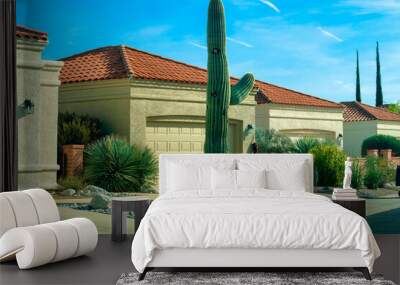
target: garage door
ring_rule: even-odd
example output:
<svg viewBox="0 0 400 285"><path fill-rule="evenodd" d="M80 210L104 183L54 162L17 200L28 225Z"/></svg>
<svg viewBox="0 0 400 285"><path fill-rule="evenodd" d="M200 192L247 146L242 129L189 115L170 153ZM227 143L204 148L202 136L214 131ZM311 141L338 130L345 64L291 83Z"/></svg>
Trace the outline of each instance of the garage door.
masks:
<svg viewBox="0 0 400 285"><path fill-rule="evenodd" d="M328 139L331 140L335 140L335 135L333 132L322 130L280 130L279 132L284 134L288 136L294 141L296 141L301 138L306 137L311 137L316 138L320 140L324 140Z"/></svg>
<svg viewBox="0 0 400 285"><path fill-rule="evenodd" d="M146 133L146 141L148 146L156 153L203 153L204 149L205 131L204 124L202 123L167 122L147 122ZM236 128L234 124L230 125L229 140L230 148L234 153L237 149L235 141L238 141L238 137L236 133Z"/></svg>

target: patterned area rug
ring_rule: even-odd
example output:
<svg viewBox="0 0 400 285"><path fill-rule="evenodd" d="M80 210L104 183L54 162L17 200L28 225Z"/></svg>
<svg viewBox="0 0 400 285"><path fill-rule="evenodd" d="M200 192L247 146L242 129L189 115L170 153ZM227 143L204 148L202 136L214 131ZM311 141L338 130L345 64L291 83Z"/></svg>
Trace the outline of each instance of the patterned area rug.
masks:
<svg viewBox="0 0 400 285"><path fill-rule="evenodd" d="M138 273L133 273L123 274L118 280L116 285L139 285L154 284L161 285L165 284L178 285L192 284L235 285L257 284L276 285L296 285L300 284L333 285L356 285L360 284L377 285L396 285L393 282L385 280L380 276L374 276L372 281L365 280L361 273L355 272L322 272L318 273L304 272L281 272L277 273L269 272L264 273L260 272L218 272L214 273L202 272L148 272L144 280L138 282Z"/></svg>

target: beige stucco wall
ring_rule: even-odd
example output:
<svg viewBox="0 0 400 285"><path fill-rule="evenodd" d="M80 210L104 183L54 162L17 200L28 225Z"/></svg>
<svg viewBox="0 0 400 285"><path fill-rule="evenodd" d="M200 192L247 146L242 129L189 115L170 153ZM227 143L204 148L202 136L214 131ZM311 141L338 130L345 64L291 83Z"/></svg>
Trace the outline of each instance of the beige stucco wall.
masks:
<svg viewBox="0 0 400 285"><path fill-rule="evenodd" d="M131 97L131 131L131 142L144 143L146 139L145 129L147 121L155 120L160 121L166 120L184 122L189 122L196 121L204 124L205 120L206 106L206 86L202 85L195 85L172 83L168 83L157 81L150 81L136 80L132 82ZM254 126L255 122L255 117L254 106L255 108L254 94L251 94L241 105L229 107L229 118L236 126L237 130L236 137L235 152L245 152L251 142L251 137L243 138L243 130L250 124Z"/></svg>
<svg viewBox="0 0 400 285"><path fill-rule="evenodd" d="M320 108L304 106L273 104L258 104L256 107L256 127L262 129L273 129L285 133L294 139L305 136L312 136L320 138L328 138L336 140L340 134L343 134L343 109L324 108Z"/></svg>
<svg viewBox="0 0 400 285"><path fill-rule="evenodd" d="M56 153L57 147L57 128L58 102L59 72L62 66L62 62L42 60L42 52L45 47L45 44L33 41L17 40L17 104L20 105L27 99L31 100L34 104L34 113L26 116L18 120L18 182L20 190L35 187L40 187L48 189L53 189L57 188L56 175L58 169Z"/></svg>
<svg viewBox="0 0 400 285"><path fill-rule="evenodd" d="M196 85L144 80L127 80L110 80L85 83L63 84L60 89L60 112L66 111L87 114L99 118L117 134L127 137L131 143L146 145L146 126L148 121L163 121L196 122L204 124L206 107L205 103L206 97L206 85ZM243 140L242 131L250 124L254 126L255 122L255 109L254 93L240 105L231 107L229 111L229 118L239 127L238 141L236 151L246 151L248 146L251 142L251 136Z"/></svg>
<svg viewBox="0 0 400 285"><path fill-rule="evenodd" d="M129 80L124 79L120 80L109 80L89 82L69 84L65 84L61 85L60 89L59 106L60 112L74 112L78 114L87 114L101 120L105 128L115 134L125 138L129 140L130 134L130 86Z"/></svg>
<svg viewBox="0 0 400 285"><path fill-rule="evenodd" d="M378 121L377 124L377 132L378 134L389 135L393 136L399 139L400 141L400 122L390 121Z"/></svg>
<svg viewBox="0 0 400 285"><path fill-rule="evenodd" d="M377 134L377 121L363 121L359 122L344 122L344 150L348 155L353 157L357 157L361 156L361 149L362 143L365 139L369 137Z"/></svg>
<svg viewBox="0 0 400 285"><path fill-rule="evenodd" d="M344 122L344 149L348 155L355 157L361 156L361 147L364 140L369 137L375 135L379 134L388 135L394 136L400 139L400 122L381 121L375 120L370 121L352 122Z"/></svg>

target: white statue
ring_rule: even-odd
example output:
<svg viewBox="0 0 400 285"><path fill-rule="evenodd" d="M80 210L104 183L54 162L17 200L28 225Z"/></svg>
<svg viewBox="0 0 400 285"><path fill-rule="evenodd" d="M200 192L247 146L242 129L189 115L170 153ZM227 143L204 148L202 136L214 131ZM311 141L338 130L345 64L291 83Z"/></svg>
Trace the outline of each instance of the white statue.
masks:
<svg viewBox="0 0 400 285"><path fill-rule="evenodd" d="M350 157L347 157L347 159L345 162L345 173L343 183L343 189L353 189L351 188L352 172L352 162Z"/></svg>

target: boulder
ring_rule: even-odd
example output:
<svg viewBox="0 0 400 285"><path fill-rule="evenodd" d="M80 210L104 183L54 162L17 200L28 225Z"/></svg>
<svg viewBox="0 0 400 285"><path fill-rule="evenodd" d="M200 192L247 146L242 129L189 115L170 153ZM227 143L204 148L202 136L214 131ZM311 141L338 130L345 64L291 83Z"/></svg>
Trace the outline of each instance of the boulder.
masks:
<svg viewBox="0 0 400 285"><path fill-rule="evenodd" d="M73 196L76 192L75 190L70 188L71 189L62 190L64 191L60 192L60 195L65 196Z"/></svg>
<svg viewBox="0 0 400 285"><path fill-rule="evenodd" d="M110 197L112 197L111 193L102 188L93 185L89 185L85 187L82 192L85 193L83 196L94 196L94 194L101 194Z"/></svg>
<svg viewBox="0 0 400 285"><path fill-rule="evenodd" d="M89 191L85 190L81 190L80 192L79 190L79 195L82 196L87 197L91 197L92 195L93 194Z"/></svg>
<svg viewBox="0 0 400 285"><path fill-rule="evenodd" d="M101 193L95 193L92 195L93 197L89 205L93 208L96 209L108 209L112 199L112 197L110 196L105 195Z"/></svg>

